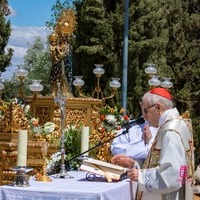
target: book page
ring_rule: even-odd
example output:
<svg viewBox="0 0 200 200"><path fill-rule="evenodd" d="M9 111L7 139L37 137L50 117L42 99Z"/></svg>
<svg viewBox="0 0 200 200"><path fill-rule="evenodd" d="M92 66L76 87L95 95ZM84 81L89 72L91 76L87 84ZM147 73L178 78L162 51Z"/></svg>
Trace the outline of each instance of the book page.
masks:
<svg viewBox="0 0 200 200"><path fill-rule="evenodd" d="M102 161L90 158L85 160L84 159L82 166L81 164L80 170L87 171L91 173L92 173L104 176L107 178L108 182L111 182L113 180L120 180L121 176L126 173L128 169L120 166L109 163Z"/></svg>

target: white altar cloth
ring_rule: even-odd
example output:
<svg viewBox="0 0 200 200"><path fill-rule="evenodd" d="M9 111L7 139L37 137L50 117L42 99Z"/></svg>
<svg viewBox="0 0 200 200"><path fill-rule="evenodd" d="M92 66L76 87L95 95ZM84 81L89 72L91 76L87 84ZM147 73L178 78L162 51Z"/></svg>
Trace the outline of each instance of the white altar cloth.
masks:
<svg viewBox="0 0 200 200"><path fill-rule="evenodd" d="M75 178L71 179L61 179L63 178L55 179L51 182L43 182L35 181L32 177L29 181L30 187L16 187L5 185L0 187L0 200L134 200L135 193L135 189L137 185L137 182L132 182L128 179L123 180L118 182L109 182L104 178L96 178L92 181L88 181L86 178L86 172L75 172L71 171L67 173Z"/></svg>

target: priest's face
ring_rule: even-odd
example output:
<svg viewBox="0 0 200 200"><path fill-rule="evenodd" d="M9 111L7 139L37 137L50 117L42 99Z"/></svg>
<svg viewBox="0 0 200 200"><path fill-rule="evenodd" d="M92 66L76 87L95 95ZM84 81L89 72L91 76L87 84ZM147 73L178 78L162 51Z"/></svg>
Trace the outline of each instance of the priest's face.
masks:
<svg viewBox="0 0 200 200"><path fill-rule="evenodd" d="M145 117L150 124L155 127L158 127L158 124L160 116L158 111L158 107L159 105L155 103L156 104L150 104L152 103L148 102L148 99L144 98L142 104L142 109L144 113Z"/></svg>

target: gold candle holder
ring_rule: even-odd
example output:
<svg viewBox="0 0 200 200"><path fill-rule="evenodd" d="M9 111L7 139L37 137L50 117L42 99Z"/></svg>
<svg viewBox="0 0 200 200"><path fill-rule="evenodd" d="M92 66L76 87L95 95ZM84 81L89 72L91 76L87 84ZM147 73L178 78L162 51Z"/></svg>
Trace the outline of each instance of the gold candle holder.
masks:
<svg viewBox="0 0 200 200"><path fill-rule="evenodd" d="M36 181L47 182L51 182L52 180L46 173L46 165L47 165L46 161L46 157L48 150L49 145L48 142L44 141L42 144L42 145L41 149L44 161L43 166L43 174L38 174L36 177Z"/></svg>

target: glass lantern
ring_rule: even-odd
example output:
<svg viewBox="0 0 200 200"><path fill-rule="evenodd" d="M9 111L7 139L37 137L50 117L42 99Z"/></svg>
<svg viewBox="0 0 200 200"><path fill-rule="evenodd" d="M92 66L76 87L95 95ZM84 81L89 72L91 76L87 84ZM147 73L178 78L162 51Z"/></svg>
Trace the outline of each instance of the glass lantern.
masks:
<svg viewBox="0 0 200 200"><path fill-rule="evenodd" d="M160 77L153 75L149 81L148 80L148 84L152 87L154 87L159 86L161 82L158 78Z"/></svg>
<svg viewBox="0 0 200 200"><path fill-rule="evenodd" d="M93 71L94 74L98 76L100 76L104 74L105 73L105 69L104 71L103 66L105 65L101 64L95 64L95 69Z"/></svg>
<svg viewBox="0 0 200 200"><path fill-rule="evenodd" d="M32 80L32 84L30 86L29 84L29 89L34 92L39 92L43 90L43 85L41 84L41 80Z"/></svg>
<svg viewBox="0 0 200 200"><path fill-rule="evenodd" d="M110 87L115 89L119 89L117 88L121 87L121 83L119 82L120 78L111 78Z"/></svg>
<svg viewBox="0 0 200 200"><path fill-rule="evenodd" d="M147 68L145 68L145 73L149 75L153 75L157 73L157 69L155 68L155 64L149 63L148 65L147 63Z"/></svg>
<svg viewBox="0 0 200 200"><path fill-rule="evenodd" d="M169 80L171 80L171 78L163 78L163 82L161 82L161 86L165 88L172 88L173 87L173 83Z"/></svg>
<svg viewBox="0 0 200 200"><path fill-rule="evenodd" d="M0 84L0 91L4 89L4 85L1 81Z"/></svg>
<svg viewBox="0 0 200 200"><path fill-rule="evenodd" d="M83 79L82 81L83 76L74 76L75 80L73 81L73 85L76 87L82 87L85 83Z"/></svg>
<svg viewBox="0 0 200 200"><path fill-rule="evenodd" d="M20 68L16 69L15 74L18 78L24 78L28 75L28 71L27 70L22 68L21 66Z"/></svg>

